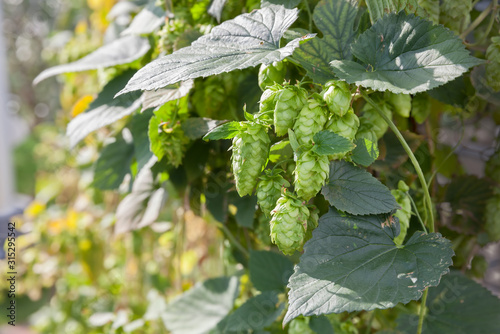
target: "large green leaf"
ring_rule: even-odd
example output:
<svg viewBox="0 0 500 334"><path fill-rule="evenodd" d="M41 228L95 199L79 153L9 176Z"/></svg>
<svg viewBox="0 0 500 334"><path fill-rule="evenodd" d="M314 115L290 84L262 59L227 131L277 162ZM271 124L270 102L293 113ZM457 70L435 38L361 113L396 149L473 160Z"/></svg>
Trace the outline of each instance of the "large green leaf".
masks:
<svg viewBox="0 0 500 334"><path fill-rule="evenodd" d="M251 298L224 319L218 326L222 333L232 332L241 333L245 333L249 330L257 330L262 329L272 324L281 313L283 311L285 304L279 301L278 292L274 291L266 291L257 296Z"/></svg>
<svg viewBox="0 0 500 334"><path fill-rule="evenodd" d="M229 199L229 203L234 205L237 210L235 217L236 221L239 226L248 228L252 228L255 214L257 207L257 198L255 195L240 197L236 191L228 193Z"/></svg>
<svg viewBox="0 0 500 334"><path fill-rule="evenodd" d="M417 231L404 246L396 246L392 240L397 236L396 230L397 222L385 216L355 216L342 214L332 208L327 214L321 217L318 228L313 231L313 237L304 245L304 252L289 282L289 308L284 320L284 324L301 314L305 316L365 310L390 308L399 303L407 303L412 300L418 300L426 287L438 285L441 277L449 271L448 267L452 264L453 253L450 242L437 233L425 234Z"/></svg>
<svg viewBox="0 0 500 334"><path fill-rule="evenodd" d="M104 126L109 125L122 118L132 113L140 107L141 101L139 92L133 92L114 99L114 95L125 86L126 82L132 77L134 71L128 71L115 78L108 83L99 94L96 99L92 102L84 113L80 114L70 121L67 127L66 135L69 137L71 147L73 147L90 133Z"/></svg>
<svg viewBox="0 0 500 334"><path fill-rule="evenodd" d="M199 334L206 333L213 328L231 311L234 301L238 294L238 277L222 277L208 280L198 284L168 304L166 311L162 315L162 319L167 329L174 334Z"/></svg>
<svg viewBox="0 0 500 334"><path fill-rule="evenodd" d="M430 289L427 302L428 311L423 324L423 333L430 334L484 334L497 333L499 328L500 320L500 300L479 284L457 272L452 272L442 278L441 282L437 288ZM417 328L418 320L418 315L402 315L398 320L398 329L403 333L415 333Z"/></svg>
<svg viewBox="0 0 500 334"><path fill-rule="evenodd" d="M380 19L368 30L363 33L352 45L352 53L361 63L348 60L335 60L331 63L337 76L350 83L381 91L389 90L395 93L401 93L412 94L432 89L460 76L471 67L483 62L471 56L460 39L449 30L440 25L434 25L430 22L415 16L401 12L397 14L390 14Z"/></svg>
<svg viewBox="0 0 500 334"><path fill-rule="evenodd" d="M99 157L94 166L94 175L93 186L102 190L110 190L118 188L123 181L124 177L130 172L130 166L134 153L134 144L125 140L121 134L120 134L113 143L104 146Z"/></svg>
<svg viewBox="0 0 500 334"><path fill-rule="evenodd" d="M128 231L145 227L155 222L159 215L167 196L166 190L157 183L150 168L157 161L157 157L152 157L149 162L145 165L146 168L141 169L134 182L131 193L126 196L120 203L117 208L116 214L115 233L120 234Z"/></svg>
<svg viewBox="0 0 500 334"><path fill-rule="evenodd" d="M313 139L314 143L313 151L320 155L326 155L339 154L346 153L350 151L355 147L353 143L348 139L337 134L332 131L328 130L323 130L325 131L320 131L314 135Z"/></svg>
<svg viewBox="0 0 500 334"><path fill-rule="evenodd" d="M292 54L294 49L299 46L300 38L296 39L280 49L279 42L284 33L297 18L298 9L286 9L281 6L269 6L253 12L240 15L234 19L226 21L213 29L211 33L198 39L189 46L154 61L139 70L119 94L137 90L154 90L180 81L213 75L238 69L248 68L263 63L267 64L278 61Z"/></svg>
<svg viewBox="0 0 500 334"><path fill-rule="evenodd" d="M319 2L314 11L313 18L316 25L323 34L323 38L315 38L305 43L295 50L293 57L296 60L307 70L309 76L316 82L323 83L336 77L330 65L331 60L336 60L352 59L350 45L356 35L355 20L358 10L356 0L323 0Z"/></svg>
<svg viewBox="0 0 500 334"><path fill-rule="evenodd" d="M136 35L145 34L149 34L153 32L163 24L165 23L166 12L161 6L157 6L155 0L153 0L148 3L148 5L139 12L134 18L126 30L122 31L121 35L127 35L132 34Z"/></svg>
<svg viewBox="0 0 500 334"><path fill-rule="evenodd" d="M141 97L143 110L150 108L154 108L162 105L170 101L178 99L187 95L194 85L194 80L188 80L173 84L168 86L164 88L153 91L145 91Z"/></svg>
<svg viewBox="0 0 500 334"><path fill-rule="evenodd" d="M42 72L34 79L33 83L36 84L49 77L64 73L73 72L78 72L103 68L129 63L143 56L151 48L148 39L136 36L126 36L121 38L103 46L90 54L74 62L53 67L47 69Z"/></svg>
<svg viewBox="0 0 500 334"><path fill-rule="evenodd" d="M281 254L269 251L251 251L250 256L249 263L250 279L255 288L261 291L274 291L272 290L284 291L289 278L293 272L293 263L288 258Z"/></svg>
<svg viewBox="0 0 500 334"><path fill-rule="evenodd" d="M348 162L341 160L339 161L330 161L330 167L329 182L322 188L322 193L329 202L338 209L352 214L359 215L377 214L386 213L396 209L399 207L395 199L390 192L388 188L381 183L369 173L363 169L359 168Z"/></svg>

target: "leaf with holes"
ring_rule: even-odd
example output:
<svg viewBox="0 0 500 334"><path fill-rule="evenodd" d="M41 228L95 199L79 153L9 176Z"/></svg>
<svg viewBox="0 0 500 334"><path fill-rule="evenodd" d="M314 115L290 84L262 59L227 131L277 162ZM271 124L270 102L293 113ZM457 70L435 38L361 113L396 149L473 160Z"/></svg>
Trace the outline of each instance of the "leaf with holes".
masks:
<svg viewBox="0 0 500 334"><path fill-rule="evenodd" d="M315 81L323 84L330 80L336 78L330 64L331 60L336 60L352 59L350 45L353 41L356 34L357 27L355 25L358 9L357 0L321 0L315 8L313 15L314 22L318 28L323 34L323 38L315 38L305 43L295 50L293 57L298 62L306 69L309 76Z"/></svg>
<svg viewBox="0 0 500 334"><path fill-rule="evenodd" d="M432 89L448 82L460 76L470 68L483 62L483 61L471 56L460 39L449 30L440 25L434 25L430 22L415 16L401 12L397 14L390 14L380 19L368 30L363 33L352 45L352 53L361 63L348 60L335 60L331 62L335 73L339 78L353 84L381 91L388 90L395 93L412 94Z"/></svg>
<svg viewBox="0 0 500 334"><path fill-rule="evenodd" d="M322 193L331 205L335 206L338 209L352 214L359 215L378 214L391 212L399 207L394 197L390 192L388 188L370 174L363 169L359 168L348 162L344 161L330 161L330 167L329 182L322 188Z"/></svg>
<svg viewBox="0 0 500 334"><path fill-rule="evenodd" d="M137 90L154 90L180 81L222 73L255 66L263 63L268 64L282 59L292 54L294 49L298 47L301 39L295 39L280 49L279 41L290 25L297 19L298 9L287 9L281 6L269 6L253 12L240 15L234 19L226 21L213 29L211 33L198 39L189 46L153 61L138 71L123 90L118 95Z"/></svg>
<svg viewBox="0 0 500 334"><path fill-rule="evenodd" d="M284 324L300 315L308 316L325 314L389 308L399 303L405 304L413 300L418 300L427 287L438 285L442 275L447 273L452 262L453 251L450 242L437 233L425 234L417 231L403 246L396 246L392 240L397 236L394 226L397 222L386 216L355 216L343 214L332 208L327 214L321 217L319 225L313 232L313 237L304 245L304 252L289 282L289 308L284 320Z"/></svg>

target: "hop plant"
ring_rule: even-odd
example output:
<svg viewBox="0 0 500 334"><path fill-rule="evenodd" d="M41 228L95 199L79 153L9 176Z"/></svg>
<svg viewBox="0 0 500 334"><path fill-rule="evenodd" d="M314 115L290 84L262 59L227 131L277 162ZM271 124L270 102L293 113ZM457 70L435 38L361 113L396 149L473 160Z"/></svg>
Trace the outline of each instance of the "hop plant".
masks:
<svg viewBox="0 0 500 334"><path fill-rule="evenodd" d="M276 104L276 97L279 92L283 87L280 85L276 84L276 85L271 86L266 89L261 96L259 103L259 109L260 113L262 113L274 111Z"/></svg>
<svg viewBox="0 0 500 334"><path fill-rule="evenodd" d="M266 127L257 123L241 123L242 128L239 134L234 137L232 147L233 152L232 157L232 166L236 184L236 188L240 196L251 194L257 183L259 175L264 168L268 158L270 140L268 136Z"/></svg>
<svg viewBox="0 0 500 334"><path fill-rule="evenodd" d="M276 84L282 84L284 80L286 72L286 68L283 62L273 62L272 64L266 65L262 64L259 70L258 78L258 82L259 86L262 90L266 90L267 87Z"/></svg>
<svg viewBox="0 0 500 334"><path fill-rule="evenodd" d="M264 213L268 218L271 214L271 210L276 206L276 202L279 198L281 194L282 187L286 187L290 186L289 182L283 178L284 177L280 174L284 171L279 169L271 170L266 170L265 175L261 177L257 187L257 192L256 192L258 203Z"/></svg>
<svg viewBox="0 0 500 334"><path fill-rule="evenodd" d="M395 197L396 201L401 208L393 215L399 219L400 227L400 234L393 240L397 245L401 245L406 237L407 231L409 227L411 216L411 202L406 192L410 189L401 179L398 184L398 189L391 190L392 195Z"/></svg>
<svg viewBox="0 0 500 334"><path fill-rule="evenodd" d="M500 241L500 194L496 194L496 195L487 200L485 208L485 228L487 233L489 237L492 241Z"/></svg>
<svg viewBox="0 0 500 334"><path fill-rule="evenodd" d="M302 247L306 233L307 223L310 214L306 205L296 198L288 194L285 190L277 201L277 205L272 212L272 218L270 222L270 229L271 241L277 245L278 247L284 254L291 255Z"/></svg>
<svg viewBox="0 0 500 334"><path fill-rule="evenodd" d="M360 123L359 119L353 111L351 107L343 116L339 116L334 113L327 124L326 129L334 132L337 134L353 141L355 137L359 127Z"/></svg>
<svg viewBox="0 0 500 334"><path fill-rule="evenodd" d="M352 97L349 85L345 82L341 81L330 81L325 84L326 88L321 92L323 99L326 103L329 110L335 115L342 116L346 114L350 108L351 104Z"/></svg>
<svg viewBox="0 0 500 334"><path fill-rule="evenodd" d="M313 97L307 101L307 102L301 110L297 119L294 125L293 129L297 138L298 143L301 145L310 144L312 141L314 135L318 132L322 130L327 120L327 112L322 102L317 97Z"/></svg>
<svg viewBox="0 0 500 334"><path fill-rule="evenodd" d="M472 9L472 0L463 0L459 1L455 0L443 0L440 10L440 23L451 30L459 34L469 25L470 21L470 12Z"/></svg>
<svg viewBox="0 0 500 334"><path fill-rule="evenodd" d="M492 43L488 48L486 52L486 59L489 61L486 65L486 80L489 86L496 91L500 91L500 40L500 36L496 36L491 39Z"/></svg>
<svg viewBox="0 0 500 334"><path fill-rule="evenodd" d="M189 140L184 134L180 122L177 122L174 126L170 127L170 122L166 122L161 125L161 129L166 135L162 136L163 145L167 159L168 162L175 167L177 167L181 164L185 149L186 146Z"/></svg>
<svg viewBox="0 0 500 334"><path fill-rule="evenodd" d="M295 120L307 101L307 92L305 89L295 86L286 86L277 93L275 98L276 102L274 112L274 121L275 131L278 136L282 136L288 133L288 129L294 128L293 127Z"/></svg>
<svg viewBox="0 0 500 334"><path fill-rule="evenodd" d="M323 155L319 155L310 149L303 152L299 155L294 173L295 177L294 182L295 190L298 196L306 201L307 201L313 197L318 193L328 177L329 173L329 163L328 156Z"/></svg>

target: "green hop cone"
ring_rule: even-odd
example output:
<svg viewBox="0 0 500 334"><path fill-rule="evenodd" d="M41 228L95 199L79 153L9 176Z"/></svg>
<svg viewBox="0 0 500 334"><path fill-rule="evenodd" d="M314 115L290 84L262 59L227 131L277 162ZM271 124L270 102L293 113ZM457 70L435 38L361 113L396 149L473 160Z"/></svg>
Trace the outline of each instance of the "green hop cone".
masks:
<svg viewBox="0 0 500 334"><path fill-rule="evenodd" d="M439 22L439 18L440 10L439 6L440 4L440 0L418 0L418 5L427 13L428 17L434 24L438 24Z"/></svg>
<svg viewBox="0 0 500 334"><path fill-rule="evenodd" d="M382 137L388 129L388 125L383 118L379 115L378 111L373 108L370 104L365 104L362 110L364 112L360 118L361 127L367 127L371 129L375 134L378 139ZM392 113L387 103L383 100L378 100L377 103L384 113L388 118L392 119Z"/></svg>
<svg viewBox="0 0 500 334"><path fill-rule="evenodd" d="M356 139L365 138L369 140L373 143L378 143L378 139L376 134L375 131L373 131L371 126L366 124L361 124L356 134Z"/></svg>
<svg viewBox="0 0 500 334"><path fill-rule="evenodd" d="M162 126L162 131L166 134L162 138L164 145L162 146L165 152L164 155L167 159L168 163L175 167L177 167L182 163L182 159L184 154L185 148L189 140L184 134L180 122L177 122L173 127L169 127L169 121Z"/></svg>
<svg viewBox="0 0 500 334"><path fill-rule="evenodd" d="M325 124L327 120L327 111L324 106L322 102L316 97L309 99L300 112L298 117L295 122L293 129L297 138L297 140L300 145L311 144L314 135L319 131L323 130Z"/></svg>
<svg viewBox="0 0 500 334"><path fill-rule="evenodd" d="M391 190L392 195L395 197L396 201L401 208L393 215L399 219L400 227L400 234L393 240L397 245L401 245L405 238L410 224L411 214L411 202L409 198L406 193L409 189L409 188L401 179L398 184L398 189Z"/></svg>
<svg viewBox="0 0 500 334"><path fill-rule="evenodd" d="M276 85L271 86L266 89L261 96L259 103L259 112L261 113L274 111L276 104L276 98L277 94L284 88L280 85L276 84Z"/></svg>
<svg viewBox="0 0 500 334"><path fill-rule="evenodd" d="M387 92L383 94L385 98L395 112L401 116L405 118L409 118L412 105L412 100L410 95L406 94L396 94L391 92Z"/></svg>
<svg viewBox="0 0 500 334"><path fill-rule="evenodd" d="M276 84L282 84L285 78L286 72L286 68L283 62L273 62L272 64L266 65L262 64L259 70L258 78L258 82L259 86L262 90L266 90L267 87Z"/></svg>
<svg viewBox="0 0 500 334"><path fill-rule="evenodd" d="M272 209L274 209L276 205L276 201L280 198L281 192L282 187L286 187L290 186L289 182L283 178L281 174L284 170L276 169L272 171L268 170L265 171L265 175L261 177L257 187L256 193L259 205L266 217L270 217Z"/></svg>
<svg viewBox="0 0 500 334"><path fill-rule="evenodd" d="M451 30L459 34L465 30L469 26L470 20L470 12L472 9L472 0L443 0L440 10L440 23Z"/></svg>
<svg viewBox="0 0 500 334"><path fill-rule="evenodd" d="M276 206L272 212L272 218L270 222L270 229L271 241L276 244L281 251L287 255L292 255L296 250L300 250L304 242L307 226L307 221L309 217L309 210L301 201L289 195L284 191L282 195L277 201Z"/></svg>
<svg viewBox="0 0 500 334"><path fill-rule="evenodd" d="M288 334L316 334L316 332L311 329L309 324L310 320L310 318L306 318L302 316L292 320L289 325Z"/></svg>
<svg viewBox="0 0 500 334"><path fill-rule="evenodd" d="M413 97L412 102L411 116L414 118L417 123L422 124L427 119L430 114L431 108L431 104L429 98L426 94L418 94Z"/></svg>
<svg viewBox="0 0 500 334"><path fill-rule="evenodd" d="M339 135L351 140L352 141L354 140L360 124L359 118L357 116L353 111L351 107L343 117L333 114L327 124L326 129L334 132Z"/></svg>
<svg viewBox="0 0 500 334"><path fill-rule="evenodd" d="M322 98L326 103L329 110L334 114L338 116L342 116L347 113L351 106L352 96L349 85L343 81L330 81L325 84L326 88L321 93Z"/></svg>
<svg viewBox="0 0 500 334"><path fill-rule="evenodd" d="M295 120L307 101L307 92L305 89L295 86L286 86L276 94L275 102L276 101L274 113L274 121L275 131L278 136L283 136L287 134L289 129L293 128Z"/></svg>
<svg viewBox="0 0 500 334"><path fill-rule="evenodd" d="M308 150L301 153L297 160L296 167L294 173L295 177L294 182L295 190L298 196L304 200L307 201L316 195L321 189L329 175L329 161L328 156L315 154L312 150Z"/></svg>
<svg viewBox="0 0 500 334"><path fill-rule="evenodd" d="M487 200L485 208L485 215L484 213L485 221L485 229L491 241L495 241L495 242L500 240L500 194L497 194Z"/></svg>
<svg viewBox="0 0 500 334"><path fill-rule="evenodd" d="M232 151L233 149L232 160L233 171L236 183L236 188L240 196L251 194L257 183L259 175L264 168L268 158L270 140L267 134L267 129L262 125L255 123L242 123L242 129L240 133L233 138Z"/></svg>
<svg viewBox="0 0 500 334"><path fill-rule="evenodd" d="M491 38L492 43L488 48L486 52L486 59L489 61L486 65L486 81L491 88L496 91L500 91L500 36L496 36Z"/></svg>

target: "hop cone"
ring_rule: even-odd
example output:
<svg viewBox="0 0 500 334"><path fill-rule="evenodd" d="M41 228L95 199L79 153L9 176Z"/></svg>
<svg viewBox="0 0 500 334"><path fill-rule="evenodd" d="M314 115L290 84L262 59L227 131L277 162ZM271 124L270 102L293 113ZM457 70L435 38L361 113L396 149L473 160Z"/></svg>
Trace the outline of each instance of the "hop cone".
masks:
<svg viewBox="0 0 500 334"><path fill-rule="evenodd" d="M401 208L393 215L399 219L400 227L400 234L393 240L397 245L401 245L406 237L407 231L409 227L411 216L411 202L409 198L406 193L409 189L407 185L403 181L399 181L398 189L391 190L392 195L395 197L396 201Z"/></svg>
<svg viewBox="0 0 500 334"><path fill-rule="evenodd" d="M276 170L272 171L266 170L265 175L261 177L257 187L256 196L257 194L258 203L264 213L268 218L271 214L271 210L276 206L276 202L279 198L281 194L281 187L288 187L290 184L283 178L281 174L282 170Z"/></svg>
<svg viewBox="0 0 500 334"><path fill-rule="evenodd" d="M342 116L346 114L350 108L352 99L351 92L349 86L346 82L340 81L330 81L326 83L326 88L321 94L323 99L326 103L328 108L332 113L337 115Z"/></svg>
<svg viewBox="0 0 500 334"><path fill-rule="evenodd" d="M489 237L492 241L500 241L500 194L498 194L487 200L485 210L485 228L487 233Z"/></svg>
<svg viewBox="0 0 500 334"><path fill-rule="evenodd" d="M359 127L360 123L359 119L356 115L351 108L342 117L335 115L335 114L331 116L330 120L327 125L326 129L331 130L337 134L342 136L352 141L355 137Z"/></svg>
<svg viewBox="0 0 500 334"><path fill-rule="evenodd" d="M431 109L430 101L428 97L426 95L422 94L418 94L413 97L412 102L411 116L414 118L417 123L421 124L426 120L430 113Z"/></svg>
<svg viewBox="0 0 500 334"><path fill-rule="evenodd" d="M275 131L278 136L282 136L287 134L289 129L293 128L294 123L299 113L307 101L307 92L305 89L295 86L288 86L277 93L275 101L276 101L274 113L274 121Z"/></svg>
<svg viewBox="0 0 500 334"><path fill-rule="evenodd" d="M164 143L163 147L165 151L165 155L169 163L175 167L177 167L181 164L186 144L190 141L185 135L179 122L171 128L168 127L168 124L165 124L163 131L167 134L163 138Z"/></svg>
<svg viewBox="0 0 500 334"><path fill-rule="evenodd" d="M401 116L407 118L410 116L410 112L412 107L412 100L410 95L406 94L395 94L387 91L384 95L387 101L391 106L394 111Z"/></svg>
<svg viewBox="0 0 500 334"><path fill-rule="evenodd" d="M428 14L429 18L434 24L438 24L439 22L439 17L440 11L439 4L440 0L418 0L418 5Z"/></svg>
<svg viewBox="0 0 500 334"><path fill-rule="evenodd" d="M440 10L440 23L446 27L459 34L469 25L470 21L470 12L472 9L472 0L443 0Z"/></svg>
<svg viewBox="0 0 500 334"><path fill-rule="evenodd" d="M486 80L489 86L496 91L500 91L500 37L496 36L497 37L492 37L492 44L488 48L486 53L486 57L489 62L486 65Z"/></svg>
<svg viewBox="0 0 500 334"><path fill-rule="evenodd" d="M361 124L356 134L356 139L365 138L373 142L373 143L377 143L378 141L377 135L370 125L366 124Z"/></svg>
<svg viewBox="0 0 500 334"><path fill-rule="evenodd" d="M317 98L310 98L301 110L293 128L298 141L300 145L308 144L312 143L313 135L322 130L327 120L327 112L323 106Z"/></svg>
<svg viewBox="0 0 500 334"><path fill-rule="evenodd" d="M282 62L273 62L272 64L266 65L262 64L259 70L258 78L258 82L259 86L262 90L266 90L267 87L276 84L282 84L284 80L286 72L286 68Z"/></svg>
<svg viewBox="0 0 500 334"><path fill-rule="evenodd" d="M236 188L240 196L251 194L258 180L259 175L265 166L268 156L270 141L265 127L256 123L244 123L242 131L238 135L233 138L233 143L232 148L233 152L232 157L232 165L236 183Z"/></svg>
<svg viewBox="0 0 500 334"><path fill-rule="evenodd" d="M378 139L382 137L388 129L388 125L385 121L379 114L370 104L366 104L363 108L363 114L360 118L360 122L362 127L367 127L371 129L375 134ZM392 118L392 113L387 104L383 101L379 101L378 104L384 113L388 118Z"/></svg>
<svg viewBox="0 0 500 334"><path fill-rule="evenodd" d="M307 201L316 195L321 189L329 174L329 161L327 156L317 154L311 150L309 150L302 153L298 158L296 167L294 172L295 176L294 184L297 195L304 200Z"/></svg>
<svg viewBox="0 0 500 334"><path fill-rule="evenodd" d="M274 111L276 104L276 97L279 92L282 88L282 86L277 84L267 88L263 93L259 102L259 111L262 113L270 111Z"/></svg>
<svg viewBox="0 0 500 334"><path fill-rule="evenodd" d="M270 222L270 233L272 242L275 243L284 254L291 255L302 247L305 237L309 212L308 208L299 200L285 193L278 199L276 207L272 212L272 218Z"/></svg>

